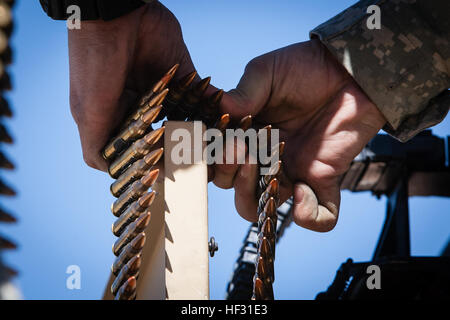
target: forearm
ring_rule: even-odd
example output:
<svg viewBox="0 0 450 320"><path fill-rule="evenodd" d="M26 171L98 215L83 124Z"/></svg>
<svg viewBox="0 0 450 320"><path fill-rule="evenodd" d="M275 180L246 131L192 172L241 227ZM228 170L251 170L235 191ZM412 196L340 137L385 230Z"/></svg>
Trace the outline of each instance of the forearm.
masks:
<svg viewBox="0 0 450 320"><path fill-rule="evenodd" d="M314 29L311 33L312 37L318 37L347 70L384 115L388 122L384 129L402 141L406 141L420 131L441 121L447 113L450 103L450 96L447 89L450 84L450 50L448 42L450 29L450 9L448 1L387 1L366 0L359 2L342 13ZM371 29L367 28L367 18L372 15L365 12L371 4L379 5L381 16L381 29Z"/></svg>

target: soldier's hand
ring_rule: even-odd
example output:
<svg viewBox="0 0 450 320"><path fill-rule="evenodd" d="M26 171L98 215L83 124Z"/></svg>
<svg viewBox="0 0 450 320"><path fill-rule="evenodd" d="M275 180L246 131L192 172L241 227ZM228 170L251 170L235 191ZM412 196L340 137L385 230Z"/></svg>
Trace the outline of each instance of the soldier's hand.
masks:
<svg viewBox="0 0 450 320"><path fill-rule="evenodd" d="M385 123L385 119L375 106L345 70L318 40L311 40L274 51L253 59L247 66L237 88L226 93L222 101L222 110L237 118L250 114L255 116L255 121L264 124L272 124L273 128L280 128L280 140L287 142L283 158L285 178L281 181L280 200L284 201L293 194L294 198L293 215L296 224L312 230L325 232L333 229L337 221L340 202L339 180L354 158ZM258 174L256 165L216 165L214 183L220 187L227 188L235 187L235 202L238 212L245 218L252 221L256 219L255 187Z"/></svg>
<svg viewBox="0 0 450 320"><path fill-rule="evenodd" d="M182 76L194 70L189 53L183 41L181 30L177 20L170 11L157 1L140 8L125 16L109 21L82 21L80 30L69 30L70 86L70 102L72 114L78 126L85 161L89 166L106 171L107 166L100 154L101 150L107 142L112 130L122 121L127 108L168 70L176 63L181 63L176 75Z"/></svg>

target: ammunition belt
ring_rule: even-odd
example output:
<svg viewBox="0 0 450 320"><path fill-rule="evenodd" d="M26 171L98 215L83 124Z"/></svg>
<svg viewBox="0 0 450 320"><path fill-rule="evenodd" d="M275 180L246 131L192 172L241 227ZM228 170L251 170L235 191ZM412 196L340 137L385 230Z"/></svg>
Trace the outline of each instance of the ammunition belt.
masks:
<svg viewBox="0 0 450 320"><path fill-rule="evenodd" d="M154 168L163 153L163 148L156 148L164 132L164 126L156 130L152 129L151 124L163 119L183 121L188 120L202 120L208 128L215 127L224 134L226 129L233 126L232 120L228 114L220 115L219 106L224 90L219 90L208 97L203 97L210 83L209 77L192 84L197 76L195 72L190 73L171 86L170 90L166 88L174 75L178 66L172 68L142 97L117 136L113 138L103 151L103 156L110 162L109 171L110 175L117 180L111 185L111 191L118 199L112 204L112 213L119 218L113 225L113 232L118 238L113 247L114 253L117 257L112 267L112 271L116 278L110 289L117 299L134 299L136 294L136 279L139 274L141 252L145 242L145 229L149 222L151 214L148 209L155 196L154 191L146 193L158 177L159 170ZM279 185L282 174L282 160L268 168L268 174L259 176L256 192L258 203L258 222L251 225L246 237L234 270L234 274L227 288L227 299L253 299L258 300L273 299L275 245L292 219L289 213L293 200L288 200L279 209ZM383 168L389 167L384 156L376 161L370 149L380 149L376 141L388 139L378 135L355 160L350 169L342 179L341 188L356 191L369 189L378 194L390 191L391 174ZM235 126L245 131L252 127L252 116L245 116ZM270 157L283 155L284 141L275 147L269 150L267 142L266 153L270 151ZM265 130L270 137L271 125L261 128L258 135ZM404 156L409 150L407 145L400 159L410 159ZM434 142L442 145L442 139ZM431 140L428 136L419 138ZM418 194L424 193L419 189ZM260 168L265 167L260 163Z"/></svg>
<svg viewBox="0 0 450 320"><path fill-rule="evenodd" d="M252 223L249 228L247 233L243 240L243 244L239 252L239 256L234 266L233 272L227 287L226 300L248 300L252 298L253 294L253 279L255 274L257 258L258 254L257 253L258 235L259 231L257 223ZM276 239L277 244L283 235L285 230L292 222L291 210L292 206L292 198L290 198L280 206L277 210Z"/></svg>
<svg viewBox="0 0 450 320"><path fill-rule="evenodd" d="M113 232L118 238L113 247L113 252L117 257L112 267L112 272L116 277L110 289L116 299L136 299L136 282L141 262L141 253L146 239L145 230L150 220L151 213L148 208L155 197L154 191L147 193L158 177L159 170L154 168L163 153L163 148L155 149L164 132L164 126L156 130L152 129L152 124L163 119L182 121L187 120L202 120L208 128L214 127L224 134L226 129L233 126L229 114L220 115L219 106L224 90L219 90L208 97L204 96L210 82L210 77L201 80L194 84L194 80L197 76L196 71L186 75L168 89L167 88L179 65L175 65L141 98L119 132L104 148L103 156L109 163L108 173L117 180L111 185L111 192L117 199L111 206L112 213L119 219L112 225ZM269 175L261 176L256 191L259 200L258 217L258 240L255 244L256 252L253 292L253 299L273 299L274 261L276 236L277 208L279 201L278 190L282 164L279 160L273 167L269 168ZM252 119L250 115L241 119L235 126L245 131L252 127ZM271 151L271 157L277 153L281 156L285 143L281 143L278 147ZM270 126L262 128L270 132Z"/></svg>

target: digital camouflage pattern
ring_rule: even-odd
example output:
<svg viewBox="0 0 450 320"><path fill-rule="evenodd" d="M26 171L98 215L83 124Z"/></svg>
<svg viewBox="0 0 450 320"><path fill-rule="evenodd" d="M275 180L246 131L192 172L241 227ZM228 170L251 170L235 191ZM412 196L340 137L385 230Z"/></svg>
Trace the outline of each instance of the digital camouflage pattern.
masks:
<svg viewBox="0 0 450 320"><path fill-rule="evenodd" d="M450 94L448 89L450 85L450 0L395 0L387 1L363 0L354 5L311 31L311 37L318 37L322 42L343 65L384 115L388 123L384 129L401 141L406 141L422 130L441 122L448 112L450 104ZM380 7L381 29L368 29L367 20L373 13L366 10L371 4Z"/></svg>

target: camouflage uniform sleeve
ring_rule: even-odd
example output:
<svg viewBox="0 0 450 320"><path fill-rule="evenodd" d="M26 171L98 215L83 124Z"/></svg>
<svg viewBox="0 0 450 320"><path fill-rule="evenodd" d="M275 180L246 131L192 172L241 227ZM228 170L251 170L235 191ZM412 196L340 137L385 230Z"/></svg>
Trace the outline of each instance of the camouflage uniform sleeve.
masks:
<svg viewBox="0 0 450 320"><path fill-rule="evenodd" d="M448 112L450 104L450 94L448 89L450 85L450 0L444 0L378 0L363 0L354 5L311 31L310 37L318 37L321 41L343 65L369 97L377 106L387 120L387 124L383 129L401 141L406 141L422 130L441 122ZM376 5L380 10L380 29L373 29L375 14L371 5Z"/></svg>

